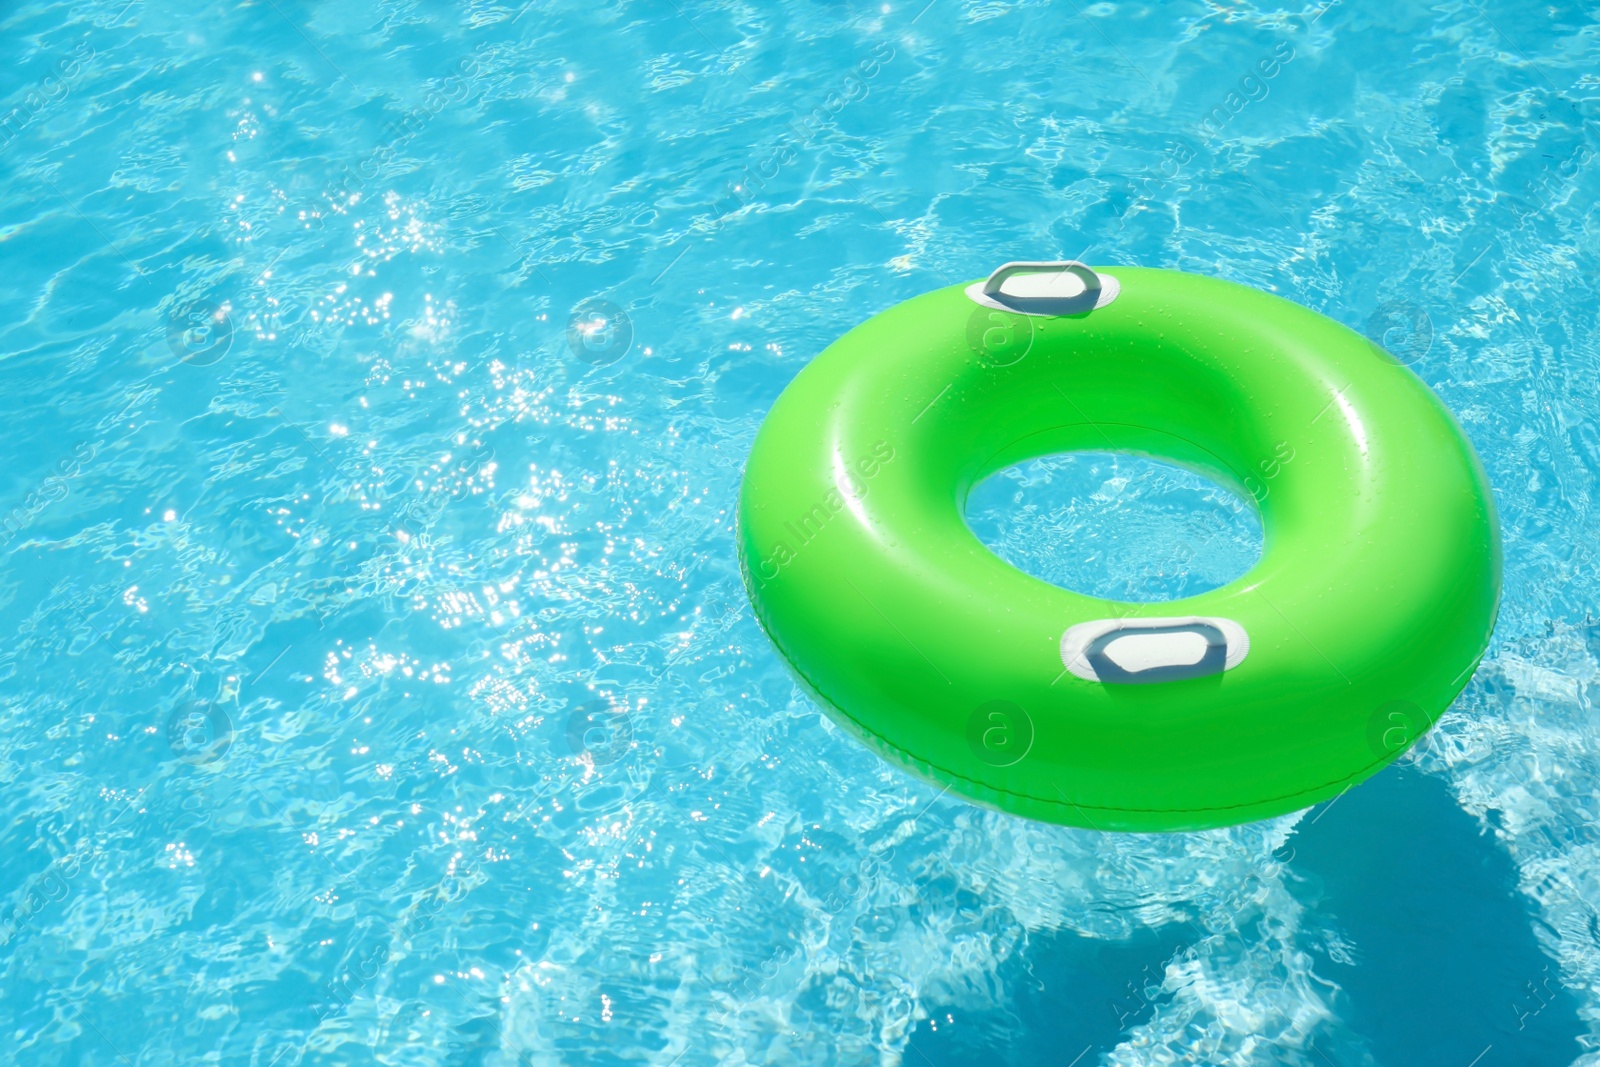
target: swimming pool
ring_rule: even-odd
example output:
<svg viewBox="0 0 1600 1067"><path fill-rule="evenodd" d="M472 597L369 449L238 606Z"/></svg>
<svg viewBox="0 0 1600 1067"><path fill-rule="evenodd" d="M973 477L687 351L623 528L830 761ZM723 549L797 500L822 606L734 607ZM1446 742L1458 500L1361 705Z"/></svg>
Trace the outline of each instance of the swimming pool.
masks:
<svg viewBox="0 0 1600 1067"><path fill-rule="evenodd" d="M911 3L304 4L278 0L191 10L124 2L24 4L0 22L3 433L0 764L7 863L0 872L0 1007L16 1064L438 1065L673 1064L1555 1064L1600 1062L1600 778L1590 694L1600 652L1590 503L1596 471L1594 27L1581 8L1511 3L1297 8L966 0ZM796 371L843 330L898 301L1015 259L1059 256L1191 270L1270 289L1381 339L1449 403L1486 462L1505 534L1505 595L1496 639L1475 679L1421 751L1332 803L1265 823L1191 835L1098 835L988 813L890 769L835 729L793 686L743 599L731 529L743 461L763 414ZM1261 535L1237 504L1148 461L1084 456L1001 475L974 499L970 522L1005 557L1061 583L1149 600L1215 586L1248 568Z"/></svg>

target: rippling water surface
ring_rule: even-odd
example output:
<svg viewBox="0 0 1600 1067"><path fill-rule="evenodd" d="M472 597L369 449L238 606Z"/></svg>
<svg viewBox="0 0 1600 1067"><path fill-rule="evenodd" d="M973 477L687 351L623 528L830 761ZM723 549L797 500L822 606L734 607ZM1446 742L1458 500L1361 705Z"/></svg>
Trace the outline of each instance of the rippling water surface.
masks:
<svg viewBox="0 0 1600 1067"><path fill-rule="evenodd" d="M112 1065L1100 1064L1506 1065L1600 1063L1600 774L1590 688L1597 676L1595 288L1600 242L1596 30L1581 6L1504 0L1293 7L979 0L569 3L247 2L183 5L117 1L11 5L0 18L0 633L0 1007L8 1063ZM763 414L794 373L843 330L900 300L1016 258L1074 257L1193 270L1272 290L1382 339L1451 405L1487 464L1505 529L1505 602L1496 639L1476 678L1420 753L1330 805L1265 823L1194 835L1110 836L1034 824L975 808L889 769L832 727L793 685L749 613L734 564L733 513L742 464ZM1035 465L1002 476L975 496L969 520L1007 558L1057 581L1149 600L1220 584L1254 561L1260 534L1232 502L1147 464L1074 459L1065 497Z"/></svg>

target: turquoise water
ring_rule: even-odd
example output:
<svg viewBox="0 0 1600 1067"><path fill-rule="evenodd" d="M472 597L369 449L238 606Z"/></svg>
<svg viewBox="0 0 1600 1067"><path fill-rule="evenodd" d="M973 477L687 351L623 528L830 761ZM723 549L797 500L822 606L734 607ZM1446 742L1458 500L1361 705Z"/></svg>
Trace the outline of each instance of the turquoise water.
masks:
<svg viewBox="0 0 1600 1067"><path fill-rule="evenodd" d="M11 5L0 19L0 406L0 784L0 1010L7 1062L32 1065L222 1065L1267 1064L1490 1067L1600 1062L1600 766L1590 697L1600 651L1592 503L1596 477L1596 27L1581 7L1501 1L1293 8L976 0L894 3L241 3L184 6L120 2ZM1496 639L1477 676L1421 752L1329 805L1264 823L1187 836L1110 836L1038 825L975 808L889 769L834 729L794 687L749 614L734 562L732 518L742 463L763 415L786 382L837 334L896 301L1015 259L1062 257L1193 270L1273 290L1382 339L1450 404L1485 460L1505 525L1505 602ZM1004 474L975 498L970 521L1003 556L1053 580L1156 600L1224 582L1253 560L1260 534L1227 497L1128 459L1086 458Z"/></svg>

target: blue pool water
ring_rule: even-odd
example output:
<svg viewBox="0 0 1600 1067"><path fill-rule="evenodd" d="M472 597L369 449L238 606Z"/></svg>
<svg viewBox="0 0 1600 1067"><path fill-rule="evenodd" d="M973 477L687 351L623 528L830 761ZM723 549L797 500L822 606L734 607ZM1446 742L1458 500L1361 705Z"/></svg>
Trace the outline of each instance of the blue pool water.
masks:
<svg viewBox="0 0 1600 1067"><path fill-rule="evenodd" d="M1599 464L1595 279L1600 242L1596 26L1581 6L1507 0L1293 7L1018 0L535 3L259 2L199 5L51 0L0 13L0 633L0 1014L6 1062L33 1065L648 1065L1267 1064L1486 1067L1600 1062L1600 765L1591 699L1600 653L1593 498ZM750 615L734 564L733 513L742 465L762 416L794 373L843 330L900 300L1016 258L1073 257L1201 272L1272 290L1382 339L1450 404L1485 460L1505 527L1505 598L1496 638L1477 676L1420 752L1334 803L1268 822L1188 836L1105 835L1035 824L975 808L890 769L836 730L794 686ZM1084 457L1003 474L973 498L971 525L1007 559L1060 583L1156 600L1217 585L1250 566L1260 533L1232 499L1139 460Z"/></svg>

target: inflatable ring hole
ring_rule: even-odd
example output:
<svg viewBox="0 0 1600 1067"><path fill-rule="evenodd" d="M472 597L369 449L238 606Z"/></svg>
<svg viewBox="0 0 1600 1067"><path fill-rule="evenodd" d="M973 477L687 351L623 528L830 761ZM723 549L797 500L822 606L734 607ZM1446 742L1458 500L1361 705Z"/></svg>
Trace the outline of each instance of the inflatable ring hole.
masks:
<svg viewBox="0 0 1600 1067"><path fill-rule="evenodd" d="M1078 593L1123 602L1162 602L1197 595L1228 584L1248 572L1261 557L1263 532L1254 505L1227 488L1182 466L1140 456L1111 453L1070 453L1035 459L997 472L975 487L968 498L964 516L975 536L999 556L1027 574Z"/></svg>

